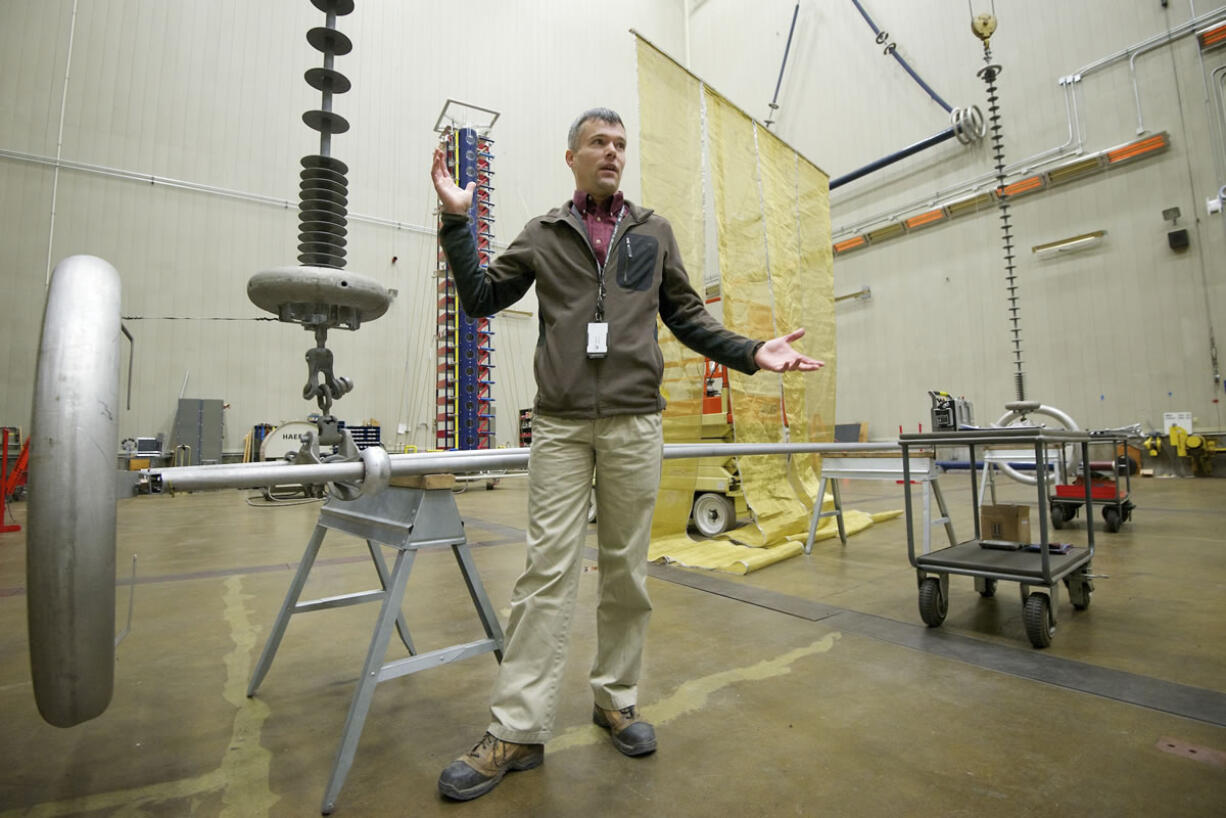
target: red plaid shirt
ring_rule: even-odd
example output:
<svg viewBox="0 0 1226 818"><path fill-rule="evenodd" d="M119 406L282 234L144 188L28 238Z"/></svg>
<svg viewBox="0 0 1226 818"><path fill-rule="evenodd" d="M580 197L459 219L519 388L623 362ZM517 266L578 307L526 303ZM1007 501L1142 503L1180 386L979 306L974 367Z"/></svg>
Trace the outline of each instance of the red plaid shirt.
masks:
<svg viewBox="0 0 1226 818"><path fill-rule="evenodd" d="M616 224L624 206L623 192L619 191L602 204L597 204L589 194L576 190L572 200L583 222L599 264L603 267L608 256L608 246L612 239Z"/></svg>

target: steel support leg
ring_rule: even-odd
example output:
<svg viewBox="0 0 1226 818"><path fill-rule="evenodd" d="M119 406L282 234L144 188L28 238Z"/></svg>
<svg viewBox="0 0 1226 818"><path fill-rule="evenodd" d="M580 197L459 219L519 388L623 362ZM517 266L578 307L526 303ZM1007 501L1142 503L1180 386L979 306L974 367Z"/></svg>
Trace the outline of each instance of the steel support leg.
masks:
<svg viewBox="0 0 1226 818"><path fill-rule="evenodd" d="M378 620L342 732L341 743L329 778L321 808L322 814L330 814L335 807L335 803L352 763L370 705L393 627L400 616L400 604L416 552L414 549L403 549L398 551L389 586L382 603Z"/></svg>
<svg viewBox="0 0 1226 818"><path fill-rule="evenodd" d="M258 661L247 690L247 696L252 697L264 678L271 665L285 632L288 622L294 611L308 576L317 556L327 529L321 525L317 525L307 546L286 596Z"/></svg>
<svg viewBox="0 0 1226 818"><path fill-rule="evenodd" d="M502 648L504 644L504 637L495 612L481 583L467 543L452 544L452 550L459 566L466 586L471 597L487 637L494 641L496 646L493 651L498 663L502 662Z"/></svg>
<svg viewBox="0 0 1226 818"><path fill-rule="evenodd" d="M843 511L841 499L841 491L839 485L839 481L835 478L830 484L834 501L836 522L840 540L843 546L847 546L847 537L843 515Z"/></svg>
<svg viewBox="0 0 1226 818"><path fill-rule="evenodd" d="M824 502L825 492L828 480L826 477L821 477L819 485L819 489L815 497L808 535L804 548L804 554L810 554L814 543L816 531L822 516L822 507Z"/></svg>
<svg viewBox="0 0 1226 818"><path fill-rule="evenodd" d="M957 545L958 543L954 530L949 512L940 489L938 481L934 476L931 481L932 491L937 503L944 525L950 545Z"/></svg>
<svg viewBox="0 0 1226 818"><path fill-rule="evenodd" d="M843 515L840 490L837 479L822 477L819 484L819 488L814 503L807 540L804 549L805 554L811 553L819 521L826 517L835 516L840 542L846 547L847 539ZM822 509L827 485L829 485L834 502L834 510L830 512L823 512Z"/></svg>
<svg viewBox="0 0 1226 818"><path fill-rule="evenodd" d="M388 588L388 574L386 564L379 544L369 538L366 542L378 574L381 588L386 592ZM402 641L410 655L416 655L416 651L412 643L410 632L402 610L398 610L396 621L397 630Z"/></svg>
<svg viewBox="0 0 1226 818"><path fill-rule="evenodd" d="M927 554L931 552L931 528L932 524L931 513L931 483L926 479L922 481L923 485L922 516L922 553Z"/></svg>

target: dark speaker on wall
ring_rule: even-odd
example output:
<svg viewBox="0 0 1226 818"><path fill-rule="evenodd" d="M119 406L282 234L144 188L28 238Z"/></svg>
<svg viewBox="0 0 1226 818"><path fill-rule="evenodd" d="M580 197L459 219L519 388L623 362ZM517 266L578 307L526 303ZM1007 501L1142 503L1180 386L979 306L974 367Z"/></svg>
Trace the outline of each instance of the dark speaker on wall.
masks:
<svg viewBox="0 0 1226 818"><path fill-rule="evenodd" d="M1168 242L1171 249L1175 251L1184 251L1189 245L1189 234L1187 229L1181 229L1168 232Z"/></svg>

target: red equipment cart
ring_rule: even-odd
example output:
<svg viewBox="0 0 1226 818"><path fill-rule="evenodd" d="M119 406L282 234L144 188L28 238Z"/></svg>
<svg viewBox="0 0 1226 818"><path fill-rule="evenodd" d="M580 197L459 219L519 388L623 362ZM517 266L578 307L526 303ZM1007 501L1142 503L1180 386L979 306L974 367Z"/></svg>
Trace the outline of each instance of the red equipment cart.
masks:
<svg viewBox="0 0 1226 818"><path fill-rule="evenodd" d="M1090 483L1091 502L1101 506L1106 530L1112 533L1118 532L1125 521L1129 520L1135 506L1131 501L1131 470L1126 447L1122 457L1116 455L1120 444L1126 443L1126 438L1099 433L1091 432L1091 437L1098 441L1110 441L1113 445L1113 460L1108 464L1093 464L1106 467L1102 469L1092 469L1087 473L1081 475L1069 484L1056 484L1054 494L1050 499L1052 528L1059 529L1075 518L1080 508L1086 503L1084 481L1088 479ZM1087 510L1087 521L1091 519L1092 513Z"/></svg>

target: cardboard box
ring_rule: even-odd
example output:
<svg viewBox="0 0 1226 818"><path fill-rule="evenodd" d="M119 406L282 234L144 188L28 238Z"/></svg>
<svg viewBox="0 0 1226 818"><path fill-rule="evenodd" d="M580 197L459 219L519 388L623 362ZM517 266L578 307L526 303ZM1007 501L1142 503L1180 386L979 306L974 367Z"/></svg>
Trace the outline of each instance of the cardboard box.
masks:
<svg viewBox="0 0 1226 818"><path fill-rule="evenodd" d="M1026 543L1030 543L1029 505L981 505L981 538Z"/></svg>

